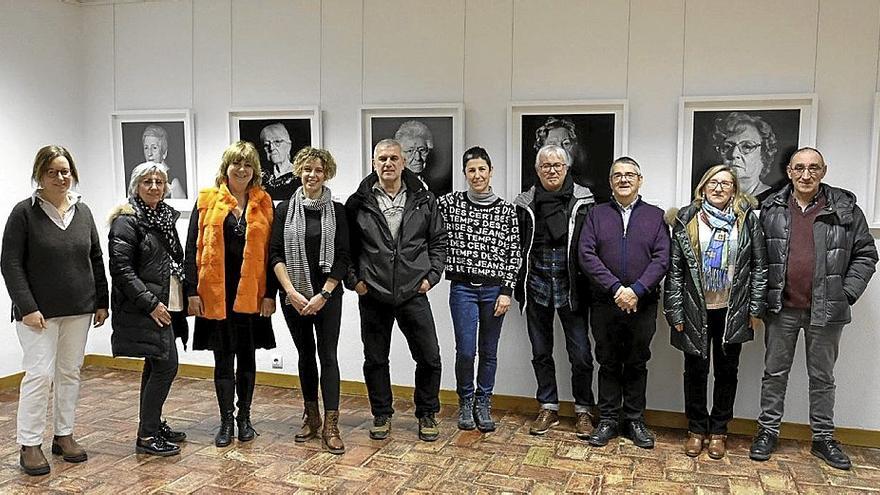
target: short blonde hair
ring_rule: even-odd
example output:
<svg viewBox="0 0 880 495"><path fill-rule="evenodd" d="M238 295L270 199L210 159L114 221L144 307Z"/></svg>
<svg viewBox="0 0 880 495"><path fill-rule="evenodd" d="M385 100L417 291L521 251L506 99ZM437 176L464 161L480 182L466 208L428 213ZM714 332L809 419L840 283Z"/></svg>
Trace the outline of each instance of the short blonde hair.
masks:
<svg viewBox="0 0 880 495"><path fill-rule="evenodd" d="M331 180L336 174L337 167L334 159L330 152L324 149L307 146L297 152L293 161L293 174L298 177L302 176L303 167L308 163L315 160L320 160L324 170L325 180Z"/></svg>
<svg viewBox="0 0 880 495"><path fill-rule="evenodd" d="M260 187L262 183L261 169L259 155L256 149L252 143L240 140L231 144L224 150L218 172L215 181L217 187L228 180L228 169L231 164L235 162L243 162L249 165L253 168L254 173L248 187Z"/></svg>

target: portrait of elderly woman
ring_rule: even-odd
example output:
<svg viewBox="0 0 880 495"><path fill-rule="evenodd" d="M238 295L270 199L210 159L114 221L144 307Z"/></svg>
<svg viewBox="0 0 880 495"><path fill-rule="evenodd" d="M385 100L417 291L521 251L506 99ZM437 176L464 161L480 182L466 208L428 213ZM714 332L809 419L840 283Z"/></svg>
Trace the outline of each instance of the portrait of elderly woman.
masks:
<svg viewBox="0 0 880 495"><path fill-rule="evenodd" d="M694 138L692 179L694 183L710 166L721 163L730 167L735 171L742 191L760 200L766 197L784 181L783 166L791 152L799 146L798 142L800 109L784 110L710 111L694 112Z"/></svg>
<svg viewBox="0 0 880 495"><path fill-rule="evenodd" d="M168 185L166 199L188 199L187 183L188 167L185 150L185 138L184 123L180 121L161 122L122 122L122 133L123 159L125 171L125 183L127 187L132 172L137 166L147 163L163 165L168 168Z"/></svg>
<svg viewBox="0 0 880 495"><path fill-rule="evenodd" d="M570 172L575 182L590 188L598 202L608 201L612 195L607 178L614 153L614 114L566 114L564 115L522 115L521 188L525 190L534 185L537 179L533 165L537 151L546 145L558 145L567 151L571 158Z"/></svg>
<svg viewBox="0 0 880 495"><path fill-rule="evenodd" d="M417 175L423 184L437 197L452 191L452 145L453 122L451 117L375 117L371 118L372 146L385 138L392 138L400 142L406 161L406 167Z"/></svg>
<svg viewBox="0 0 880 495"><path fill-rule="evenodd" d="M289 200L301 183L301 179L293 173L293 158L300 149L313 145L311 141L311 121L307 118L276 118L267 119L243 119L238 121L239 139L252 143L259 151L262 168L261 184L274 201Z"/></svg>

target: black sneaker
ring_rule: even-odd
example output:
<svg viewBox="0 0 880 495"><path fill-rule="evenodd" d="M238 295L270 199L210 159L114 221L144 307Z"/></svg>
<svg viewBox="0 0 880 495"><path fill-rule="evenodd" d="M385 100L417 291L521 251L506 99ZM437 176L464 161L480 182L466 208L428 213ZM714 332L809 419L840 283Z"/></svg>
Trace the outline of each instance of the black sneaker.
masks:
<svg viewBox="0 0 880 495"><path fill-rule="evenodd" d="M836 440L830 438L826 439L812 440L811 454L822 459L830 466L837 469L846 470L850 469L852 465L850 459L843 451Z"/></svg>
<svg viewBox="0 0 880 495"><path fill-rule="evenodd" d="M369 433L370 438L376 440L383 440L387 438L391 430L391 416L382 415L374 417L373 426L370 428Z"/></svg>
<svg viewBox="0 0 880 495"><path fill-rule="evenodd" d="M599 447L607 445L610 440L619 436L618 425L616 421L609 419L602 419L589 437L588 442L591 446L595 446Z"/></svg>
<svg viewBox="0 0 880 495"><path fill-rule="evenodd" d="M146 439L138 438L136 442L136 452L139 454L144 454L164 457L177 455L181 452L179 446L167 441L161 436L157 435Z"/></svg>
<svg viewBox="0 0 880 495"><path fill-rule="evenodd" d="M770 459L771 455L776 449L778 440L778 436L770 431L762 428L755 437L749 451L749 456L752 460L761 461L765 461Z"/></svg>
<svg viewBox="0 0 880 495"><path fill-rule="evenodd" d="M459 398L458 428L462 430L472 430L476 428L476 425L474 415L474 396Z"/></svg>
<svg viewBox="0 0 880 495"><path fill-rule="evenodd" d="M178 443L186 441L187 436L185 432L175 431L171 429L168 425L166 421L162 421L158 434L158 435L162 437L169 442Z"/></svg>
<svg viewBox="0 0 880 495"><path fill-rule="evenodd" d="M637 421L630 421L625 432L625 437L630 439L638 447L645 449L650 449L654 448L655 440L653 435L642 420Z"/></svg>
<svg viewBox="0 0 880 495"><path fill-rule="evenodd" d="M419 418L419 428L418 435L420 440L431 442L436 440L439 435L439 425L435 418L433 412Z"/></svg>

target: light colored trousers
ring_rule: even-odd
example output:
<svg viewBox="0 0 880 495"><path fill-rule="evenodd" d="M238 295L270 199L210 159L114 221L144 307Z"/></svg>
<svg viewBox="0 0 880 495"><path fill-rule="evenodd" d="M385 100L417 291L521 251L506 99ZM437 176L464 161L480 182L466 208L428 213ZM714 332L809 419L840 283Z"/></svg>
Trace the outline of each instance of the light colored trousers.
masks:
<svg viewBox="0 0 880 495"><path fill-rule="evenodd" d="M25 374L21 382L17 424L17 440L20 445L31 446L42 444L46 423L46 415L50 390L54 383L54 436L72 435L80 385L80 369L83 363L84 351L93 314L46 318L47 329L38 329L16 322L16 329L23 352L22 364Z"/></svg>

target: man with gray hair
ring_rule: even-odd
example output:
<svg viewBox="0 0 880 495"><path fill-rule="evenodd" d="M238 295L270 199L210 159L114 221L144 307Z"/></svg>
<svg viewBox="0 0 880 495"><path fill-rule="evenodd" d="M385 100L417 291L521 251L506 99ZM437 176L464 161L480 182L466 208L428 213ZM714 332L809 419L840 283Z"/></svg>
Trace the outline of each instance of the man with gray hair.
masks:
<svg viewBox="0 0 880 495"><path fill-rule="evenodd" d="M569 172L571 157L564 147L557 145L544 145L537 153L535 168L540 181L515 199L520 227L522 262L514 294L526 314L528 332L533 354L532 362L537 382L536 398L541 408L529 431L534 435L542 435L559 423L559 404L553 355L554 314L558 314L566 339L566 346L572 367L572 388L575 402L576 435L585 440L592 431L591 409L595 404L592 388L593 359L585 321L588 304L588 282L577 266L577 243L584 217L595 202L589 189L574 182Z"/></svg>
<svg viewBox="0 0 880 495"><path fill-rule="evenodd" d="M420 440L435 441L440 433L435 414L440 410L439 391L441 376L441 362L436 331L427 292L439 282L445 266L447 235L433 194L425 189L414 173L405 168L401 143L391 139L383 139L374 147L372 171L345 204L349 221L352 270L345 284L358 293L364 357L364 374L374 421L368 435L374 439L386 439L390 433L393 410L389 362L392 327L395 320L404 336L416 365L414 401Z"/></svg>

